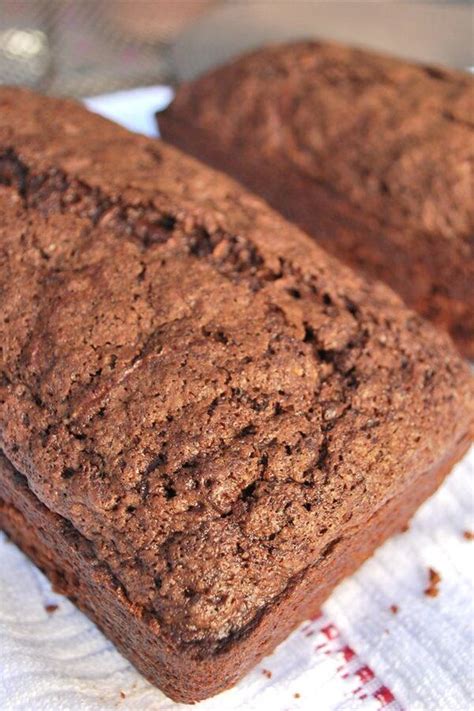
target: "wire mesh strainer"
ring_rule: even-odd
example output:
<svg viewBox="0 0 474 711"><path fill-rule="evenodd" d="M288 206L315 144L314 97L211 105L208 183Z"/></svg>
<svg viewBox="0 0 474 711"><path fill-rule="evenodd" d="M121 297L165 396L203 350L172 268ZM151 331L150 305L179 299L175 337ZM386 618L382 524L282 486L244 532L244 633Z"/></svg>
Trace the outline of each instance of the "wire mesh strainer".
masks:
<svg viewBox="0 0 474 711"><path fill-rule="evenodd" d="M219 0L139 0L0 0L0 83L26 85L46 93L79 97L171 80L173 76L168 50L183 29Z"/></svg>

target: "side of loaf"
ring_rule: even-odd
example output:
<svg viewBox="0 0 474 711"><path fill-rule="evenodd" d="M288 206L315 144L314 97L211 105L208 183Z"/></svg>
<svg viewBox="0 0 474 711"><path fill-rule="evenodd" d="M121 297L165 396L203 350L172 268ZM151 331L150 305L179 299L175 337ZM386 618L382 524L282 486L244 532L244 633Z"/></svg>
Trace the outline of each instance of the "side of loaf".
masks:
<svg viewBox="0 0 474 711"><path fill-rule="evenodd" d="M354 570L386 537L399 529L467 448L472 426L472 384L469 371L446 338L412 312L384 285L365 281L321 250L313 241L227 177L208 169L169 146L130 133L68 101L43 98L25 90L1 88L0 103L0 523L66 594L97 622L138 669L174 699L192 702L219 692L235 682L325 598L337 581Z"/></svg>
<svg viewBox="0 0 474 711"><path fill-rule="evenodd" d="M473 185L474 143L474 78L463 72L412 64L361 50L322 42L300 42L258 50L181 87L169 109L159 114L159 125L164 138L215 167L230 173L310 234L330 252L358 269L391 285L410 306L449 332L464 355L474 357L474 216Z"/></svg>

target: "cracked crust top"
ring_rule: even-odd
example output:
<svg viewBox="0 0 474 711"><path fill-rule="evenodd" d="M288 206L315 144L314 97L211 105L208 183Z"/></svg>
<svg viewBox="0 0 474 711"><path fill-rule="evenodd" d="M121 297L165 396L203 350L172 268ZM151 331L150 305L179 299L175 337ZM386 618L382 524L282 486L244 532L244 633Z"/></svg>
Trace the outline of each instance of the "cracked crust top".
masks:
<svg viewBox="0 0 474 711"><path fill-rule="evenodd" d="M171 105L157 115L163 137L218 168L222 167L264 198L337 257L390 285L410 306L449 332L464 355L474 357L474 203L472 196L474 161L474 79L469 73L411 63L364 50L326 42L299 41L257 49L179 87Z"/></svg>
<svg viewBox="0 0 474 711"><path fill-rule="evenodd" d="M303 41L261 48L232 61L181 87L167 112L178 121L187 118L191 124L215 133L218 129L218 139L224 146L237 148L246 129L246 144L263 160L274 161L276 153L286 160L287 166L316 181L328 184L363 212L380 218L380 223L426 232L442 240L470 243L474 226L474 211L472 200L474 81L468 73L435 66L415 64L364 50L328 42Z"/></svg>
<svg viewBox="0 0 474 711"><path fill-rule="evenodd" d="M171 643L213 651L252 626L268 605L284 592L292 579L334 546L340 537L362 524L383 503L452 450L469 427L472 407L470 374L448 341L406 308L382 285L365 281L325 254L308 238L230 180L188 158L173 148L129 133L69 102L43 98L26 91L2 88L0 102L0 446L40 500L70 521L92 544L96 557L108 565L131 602L155 616Z"/></svg>

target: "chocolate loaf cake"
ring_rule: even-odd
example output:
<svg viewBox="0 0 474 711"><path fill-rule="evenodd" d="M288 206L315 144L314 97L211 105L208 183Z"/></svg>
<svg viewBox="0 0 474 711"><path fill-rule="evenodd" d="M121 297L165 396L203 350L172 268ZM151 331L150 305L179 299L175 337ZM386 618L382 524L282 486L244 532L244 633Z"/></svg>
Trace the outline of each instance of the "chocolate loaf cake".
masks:
<svg viewBox="0 0 474 711"><path fill-rule="evenodd" d="M300 42L258 50L181 87L169 109L159 115L159 127L165 139L239 179L339 258L392 286L412 308L448 331L466 356L474 357L474 206L473 197L474 129L474 79L465 73L429 66L421 66L330 43Z"/></svg>
<svg viewBox="0 0 474 711"><path fill-rule="evenodd" d="M175 700L196 701L229 687L321 604L340 579L353 571L387 536L399 530L467 448L472 426L472 385L469 372L446 337L409 310L386 286L366 281L322 251L314 242L232 181L166 145L127 132L71 102L43 98L25 90L1 88L0 105L0 524L64 593L71 597L105 632L144 675Z"/></svg>

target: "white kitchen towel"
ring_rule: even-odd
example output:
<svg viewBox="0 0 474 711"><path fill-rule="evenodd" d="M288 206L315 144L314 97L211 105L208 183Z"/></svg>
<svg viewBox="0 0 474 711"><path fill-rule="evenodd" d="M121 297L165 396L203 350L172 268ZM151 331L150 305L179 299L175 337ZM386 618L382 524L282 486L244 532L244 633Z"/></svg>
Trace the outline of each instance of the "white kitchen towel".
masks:
<svg viewBox="0 0 474 711"><path fill-rule="evenodd" d="M474 709L474 568L473 563L474 447L431 499L418 512L407 531L385 544L357 573L340 585L323 607L322 615L306 622L232 690L192 707L199 711L398 711L470 711ZM0 533L0 711L96 711L112 709L144 711L182 711L191 707L173 703L141 677L94 625L66 599L54 593L46 579L13 544ZM169 101L169 90L157 88L133 95L136 117L130 110L130 99L127 93L118 98L101 97L91 101L91 108L119 120L123 117L128 127L153 133L152 111Z"/></svg>

